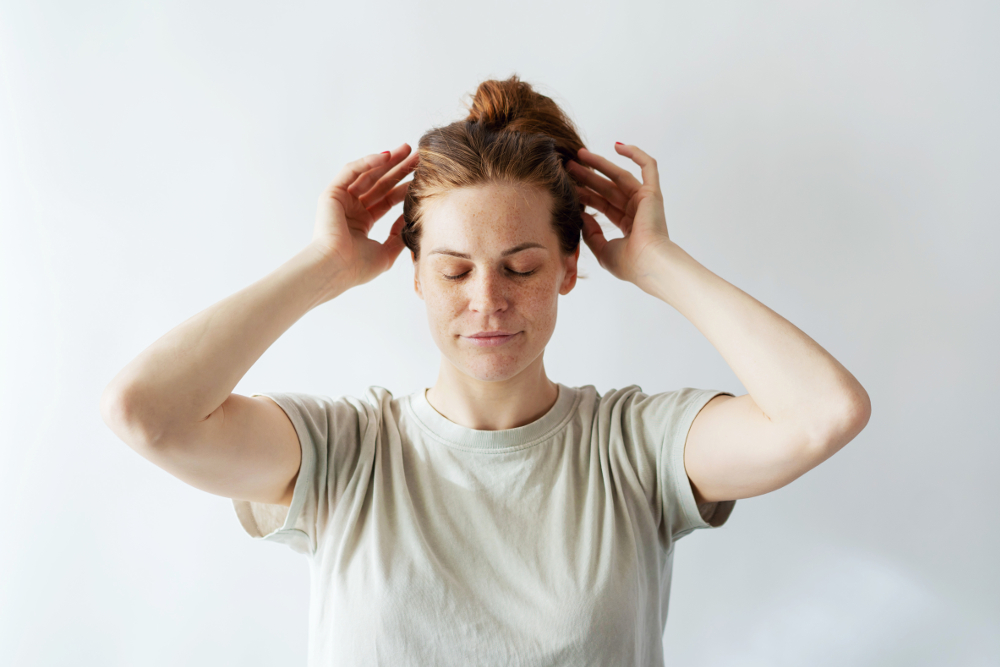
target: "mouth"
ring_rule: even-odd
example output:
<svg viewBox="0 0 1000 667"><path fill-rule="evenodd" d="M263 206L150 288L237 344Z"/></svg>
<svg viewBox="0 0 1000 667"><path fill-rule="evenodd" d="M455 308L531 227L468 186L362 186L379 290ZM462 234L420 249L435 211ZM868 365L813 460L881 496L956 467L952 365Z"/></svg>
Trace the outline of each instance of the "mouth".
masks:
<svg viewBox="0 0 1000 667"><path fill-rule="evenodd" d="M461 337L474 345L482 347L489 347L503 345L518 336L522 332L501 334L497 333L482 333Z"/></svg>
<svg viewBox="0 0 1000 667"><path fill-rule="evenodd" d="M481 337L488 337L510 335L517 333L518 332L503 330L488 330L469 335L468 337L472 337L476 338Z"/></svg>

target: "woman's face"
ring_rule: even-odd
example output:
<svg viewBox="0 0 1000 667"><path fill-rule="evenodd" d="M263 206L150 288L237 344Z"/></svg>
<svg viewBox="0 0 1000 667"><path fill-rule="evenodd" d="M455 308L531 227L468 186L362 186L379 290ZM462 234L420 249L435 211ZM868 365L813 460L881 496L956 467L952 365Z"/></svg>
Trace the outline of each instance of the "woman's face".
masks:
<svg viewBox="0 0 1000 667"><path fill-rule="evenodd" d="M484 381L501 381L515 376L540 358L555 328L558 296L566 294L575 286L579 246L574 254L563 258L550 216L551 194L534 186L493 184L459 189L425 202L421 234L421 256L414 264L416 293L425 301L432 336L444 356L461 372ZM475 333L499 330L513 335L502 338L472 338Z"/></svg>

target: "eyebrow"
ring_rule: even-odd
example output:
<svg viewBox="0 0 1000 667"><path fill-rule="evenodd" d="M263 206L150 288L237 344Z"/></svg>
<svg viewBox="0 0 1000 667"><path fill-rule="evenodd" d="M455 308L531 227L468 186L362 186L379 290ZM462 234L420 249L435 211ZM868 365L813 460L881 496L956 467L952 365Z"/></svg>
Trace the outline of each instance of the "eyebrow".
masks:
<svg viewBox="0 0 1000 667"><path fill-rule="evenodd" d="M513 247L506 250L501 253L502 258L530 248L546 248L542 244L534 242L526 242ZM444 254L466 259L471 259L470 255L445 248L436 248L428 253L429 255L436 254Z"/></svg>

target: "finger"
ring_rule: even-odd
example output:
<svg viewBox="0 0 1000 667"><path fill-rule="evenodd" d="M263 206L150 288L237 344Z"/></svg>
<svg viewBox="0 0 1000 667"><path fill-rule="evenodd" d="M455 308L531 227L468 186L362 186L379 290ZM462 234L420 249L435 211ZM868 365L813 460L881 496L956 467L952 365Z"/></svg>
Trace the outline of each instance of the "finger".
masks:
<svg viewBox="0 0 1000 667"><path fill-rule="evenodd" d="M368 212L374 220L379 219L394 206L404 200L408 188L412 180L400 184L395 187L384 197L373 205L368 208Z"/></svg>
<svg viewBox="0 0 1000 667"><path fill-rule="evenodd" d="M581 165L573 160L568 160L566 164L567 170L575 180L600 194L616 208L622 209L626 206L628 199L618 186L612 181Z"/></svg>
<svg viewBox="0 0 1000 667"><path fill-rule="evenodd" d="M383 163L361 174L347 189L349 193L359 198L364 194L391 168L395 166L413 150L405 143L390 152L389 159Z"/></svg>
<svg viewBox="0 0 1000 667"><path fill-rule="evenodd" d="M385 196L387 192L393 189L399 181L404 178L416 168L419 160L419 152L413 152L378 180L372 188L359 197L364 206L369 209L377 202Z"/></svg>
<svg viewBox="0 0 1000 667"><path fill-rule="evenodd" d="M579 198L584 205L595 209L605 215L615 224L620 227L620 223L624 216L623 211L612 205L601 195L581 186L577 186L577 191Z"/></svg>
<svg viewBox="0 0 1000 667"><path fill-rule="evenodd" d="M405 224L404 216L401 214L394 222L386 239L382 244L380 251L386 270L391 267L400 253L405 248L405 244L402 239L401 232Z"/></svg>
<svg viewBox="0 0 1000 667"><path fill-rule="evenodd" d="M599 264L604 268L604 263L602 257L608 242L595 218L584 211L582 215L584 224L582 235L584 241L597 259Z"/></svg>
<svg viewBox="0 0 1000 667"><path fill-rule="evenodd" d="M337 189L346 189L363 173L386 162L390 154L385 152L369 155L349 163L341 169L327 188L327 192Z"/></svg>
<svg viewBox="0 0 1000 667"><path fill-rule="evenodd" d="M632 173L625 169L616 165L605 158L593 153L585 148L580 148L576 156L582 164L593 167L610 178L622 191L629 198L642 185ZM622 146L616 144L616 149Z"/></svg>
<svg viewBox="0 0 1000 667"><path fill-rule="evenodd" d="M643 185L650 186L660 193L660 187L659 178L656 160L634 145L616 144L616 150L622 155L631 159L640 166L643 180Z"/></svg>

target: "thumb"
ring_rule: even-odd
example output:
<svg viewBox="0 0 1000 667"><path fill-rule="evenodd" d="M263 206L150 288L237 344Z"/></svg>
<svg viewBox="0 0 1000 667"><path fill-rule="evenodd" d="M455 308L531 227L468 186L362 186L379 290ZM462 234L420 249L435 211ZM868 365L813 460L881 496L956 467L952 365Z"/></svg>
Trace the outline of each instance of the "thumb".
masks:
<svg viewBox="0 0 1000 667"><path fill-rule="evenodd" d="M582 231L583 240L590 249L602 267L604 267L604 262L602 257L608 242L595 218L589 213L583 212L582 215L584 223L584 227Z"/></svg>
<svg viewBox="0 0 1000 667"><path fill-rule="evenodd" d="M394 222L390 230L389 235L382 244L381 251L385 264L389 269L393 265L396 259L405 247L405 244L402 239L401 232L405 224L404 217L402 213Z"/></svg>

